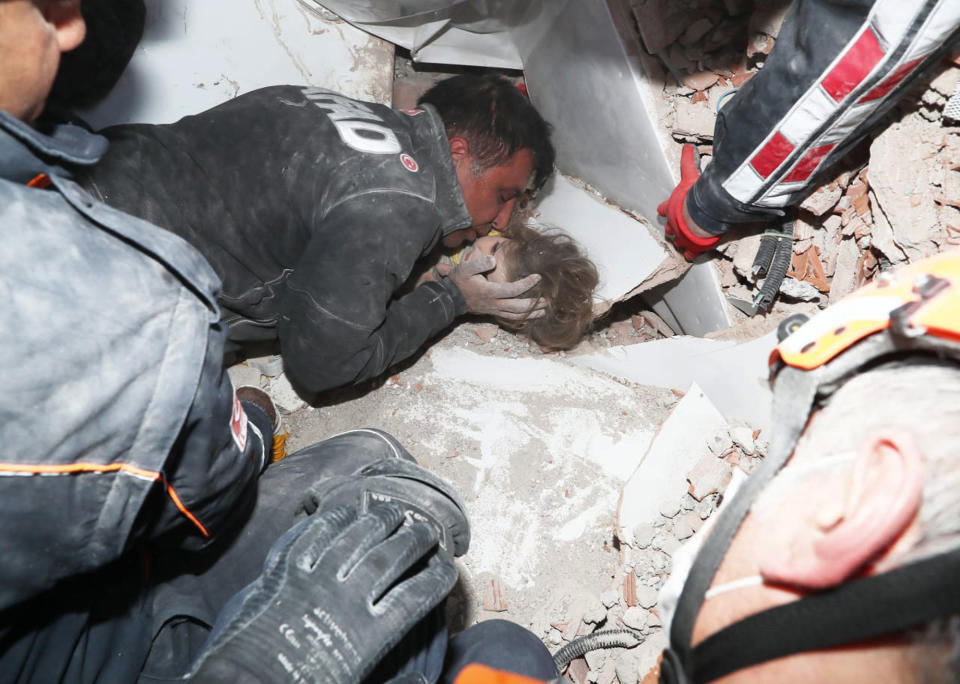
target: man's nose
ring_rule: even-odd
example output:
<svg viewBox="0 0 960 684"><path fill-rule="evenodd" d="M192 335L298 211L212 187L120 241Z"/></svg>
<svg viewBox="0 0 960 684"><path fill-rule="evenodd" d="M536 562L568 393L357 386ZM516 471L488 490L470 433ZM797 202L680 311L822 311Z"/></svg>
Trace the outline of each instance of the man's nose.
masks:
<svg viewBox="0 0 960 684"><path fill-rule="evenodd" d="M516 199L514 198L505 203L495 218L492 223L492 228L499 230L503 230L508 224L513 213L513 211L516 205Z"/></svg>

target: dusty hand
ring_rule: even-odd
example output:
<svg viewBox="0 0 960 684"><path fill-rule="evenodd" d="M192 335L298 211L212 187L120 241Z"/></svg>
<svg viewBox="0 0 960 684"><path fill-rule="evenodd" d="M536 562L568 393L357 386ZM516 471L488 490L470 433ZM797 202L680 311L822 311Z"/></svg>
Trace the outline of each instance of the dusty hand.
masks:
<svg viewBox="0 0 960 684"><path fill-rule="evenodd" d="M414 519L408 522L401 506L383 503L362 514L347 506L309 516L280 537L267 556L262 575L228 604L229 611L219 620L191 672L191 681L207 684L233 684L237 682L312 682L316 684L337 684L362 681L384 655L451 591L459 576L451 555L438 547L438 529L432 524Z"/></svg>
<svg viewBox="0 0 960 684"><path fill-rule="evenodd" d="M683 207L690 189L700 176L696 154L696 148L692 145L685 145L681 156L681 180L668 199L658 207L658 215L668 218L665 228L666 236L684 256L687 260L691 260L699 254L712 248L719 240L718 236L704 237L696 234L688 224L684 217Z"/></svg>
<svg viewBox="0 0 960 684"><path fill-rule="evenodd" d="M540 281L540 274L532 274L511 283L500 283L489 281L482 274L495 268L497 262L493 256L478 256L455 266L447 264L439 264L436 268L438 274L449 279L460 291L466 302L467 312L477 314L494 316L509 320L521 320L541 317L545 314L544 303L541 299L527 298L518 298Z"/></svg>

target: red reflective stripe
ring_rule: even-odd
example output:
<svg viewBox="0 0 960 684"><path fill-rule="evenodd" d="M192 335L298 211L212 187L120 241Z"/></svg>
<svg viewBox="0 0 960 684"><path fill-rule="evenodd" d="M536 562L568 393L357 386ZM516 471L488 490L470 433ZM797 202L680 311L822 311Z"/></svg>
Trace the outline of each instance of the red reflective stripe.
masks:
<svg viewBox="0 0 960 684"><path fill-rule="evenodd" d="M793 170L783 179L783 182L799 182L807 180L816 169L825 156L835 147L835 143L811 149L807 152L795 166Z"/></svg>
<svg viewBox="0 0 960 684"><path fill-rule="evenodd" d="M832 99L838 103L858 86L884 56L884 52L873 30L868 28L849 49L841 59L822 81L821 86Z"/></svg>
<svg viewBox="0 0 960 684"><path fill-rule="evenodd" d="M857 103L862 103L878 99L884 97L893 89L921 63L924 57L921 57L902 65L898 68L889 76L879 84Z"/></svg>
<svg viewBox="0 0 960 684"><path fill-rule="evenodd" d="M795 148L780 132L777 132L751 160L750 165L765 179L769 177Z"/></svg>

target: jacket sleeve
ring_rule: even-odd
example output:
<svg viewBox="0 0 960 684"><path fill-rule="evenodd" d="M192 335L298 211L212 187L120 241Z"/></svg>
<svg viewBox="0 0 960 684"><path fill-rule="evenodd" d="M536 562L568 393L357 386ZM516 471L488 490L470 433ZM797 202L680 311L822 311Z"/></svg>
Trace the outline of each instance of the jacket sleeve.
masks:
<svg viewBox="0 0 960 684"><path fill-rule="evenodd" d="M924 74L956 40L960 23L960 4L952 0L905 0L896 3L877 0L797 0L790 8L774 48L764 66L719 113L715 129L714 158L689 194L688 208L693 219L710 233L719 234L735 223L765 221L781 213L781 209L799 202L825 179L830 170Z"/></svg>
<svg viewBox="0 0 960 684"><path fill-rule="evenodd" d="M164 467L163 480L152 494L155 502L144 505L133 536L148 539L159 545L196 550L237 529L248 517L255 501L258 477L262 466L270 456L269 445L273 436L259 434L240 406L232 383L223 365L223 342L226 334L221 322L211 326L200 379L184 423Z"/></svg>
<svg viewBox="0 0 960 684"><path fill-rule="evenodd" d="M447 282L428 283L395 300L394 294L408 278L417 259L429 250L439 237L439 218L433 205L422 197L394 192L375 192L356 196L339 204L324 216L288 284L282 306L279 335L285 366L293 381L303 390L313 393L375 377L396 363L411 356L427 341L465 311L465 302L456 287Z"/></svg>

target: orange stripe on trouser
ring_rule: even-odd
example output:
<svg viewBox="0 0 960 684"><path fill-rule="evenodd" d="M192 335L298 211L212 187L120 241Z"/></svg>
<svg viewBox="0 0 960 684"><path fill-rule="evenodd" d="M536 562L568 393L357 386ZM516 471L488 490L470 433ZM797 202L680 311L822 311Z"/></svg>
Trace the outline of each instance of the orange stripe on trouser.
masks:
<svg viewBox="0 0 960 684"><path fill-rule="evenodd" d="M462 670L455 680L454 684L545 684L542 680L533 679L520 675L496 670L482 665L472 664Z"/></svg>
<svg viewBox="0 0 960 684"><path fill-rule="evenodd" d="M187 509L173 487L161 473L140 468L124 463L105 464L89 463L78 463L58 465L0 463L0 474L47 475L66 475L84 473L124 472L139 477L162 483L166 486L167 493L178 510L197 527L204 537L210 536L203 524Z"/></svg>

